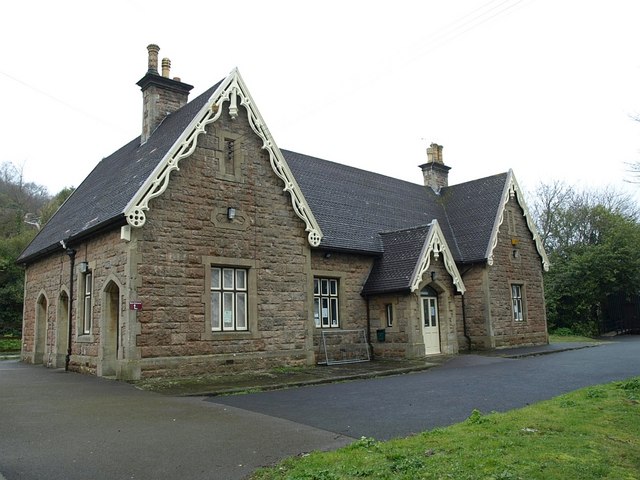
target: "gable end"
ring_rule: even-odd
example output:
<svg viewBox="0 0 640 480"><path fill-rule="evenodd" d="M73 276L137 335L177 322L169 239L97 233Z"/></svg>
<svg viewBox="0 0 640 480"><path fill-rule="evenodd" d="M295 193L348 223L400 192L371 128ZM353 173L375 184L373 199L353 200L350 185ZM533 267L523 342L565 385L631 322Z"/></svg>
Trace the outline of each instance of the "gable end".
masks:
<svg viewBox="0 0 640 480"><path fill-rule="evenodd" d="M234 69L215 91L182 134L126 207L124 213L129 225L136 228L142 227L145 223L150 200L161 195L168 187L171 172L179 169L179 161L188 157L195 151L199 135L205 131L206 126L216 121L222 113L221 104L229 101L229 114L233 120L238 116L238 98L240 98L240 104L246 108L250 125L253 130L263 142L262 148L269 152L270 163L274 172L284 183L284 191L289 193L294 211L298 217L304 221L309 244L315 247L319 245L322 239L322 232L281 152L275 143L253 101L237 69Z"/></svg>
<svg viewBox="0 0 640 480"><path fill-rule="evenodd" d="M524 196L516 180L512 170L509 170L509 172L500 203L500 207L497 212L489 244L487 248L486 258L489 265L493 265L493 254L498 242L498 231L504 220L505 207L510 199L515 197L519 205L523 211L527 226L532 235L537 251L540 256L544 271L549 271L549 261L539 234L524 200Z"/></svg>
<svg viewBox="0 0 640 480"><path fill-rule="evenodd" d="M431 252L437 260L442 253L444 265L447 271L451 276L454 284L458 292L464 294L466 289L456 265L443 233L436 219L433 219L432 223L415 270L412 276L410 287L411 292L415 292L418 289L424 275L430 266Z"/></svg>

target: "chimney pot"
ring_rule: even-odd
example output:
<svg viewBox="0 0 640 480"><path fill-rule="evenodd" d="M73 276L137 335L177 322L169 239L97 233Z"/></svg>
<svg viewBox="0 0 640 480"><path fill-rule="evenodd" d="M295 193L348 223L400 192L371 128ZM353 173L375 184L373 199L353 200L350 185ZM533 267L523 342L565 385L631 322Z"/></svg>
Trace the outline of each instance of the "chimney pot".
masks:
<svg viewBox="0 0 640 480"><path fill-rule="evenodd" d="M181 82L179 78L169 78L171 62L168 58L162 59L162 75L157 74L159 46L151 44L147 47L149 54L148 70L144 77L137 82L143 93L143 110L141 144L145 143L167 115L176 111L187 103L189 93L193 86Z"/></svg>
<svg viewBox="0 0 640 480"><path fill-rule="evenodd" d="M158 45L154 44L150 44L147 46L148 54L148 73L153 73L158 74L158 54L160 49Z"/></svg>
<svg viewBox="0 0 640 480"><path fill-rule="evenodd" d="M162 76L166 78L169 78L171 65L171 62L169 58L163 58L162 61Z"/></svg>

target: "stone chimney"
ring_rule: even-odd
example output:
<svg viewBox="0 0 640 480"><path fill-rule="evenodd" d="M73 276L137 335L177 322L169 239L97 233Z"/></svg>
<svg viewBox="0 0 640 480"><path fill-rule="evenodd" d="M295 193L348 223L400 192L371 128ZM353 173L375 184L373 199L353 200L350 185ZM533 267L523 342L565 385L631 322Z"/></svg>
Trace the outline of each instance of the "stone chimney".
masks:
<svg viewBox="0 0 640 480"><path fill-rule="evenodd" d="M136 83L141 87L143 95L143 116L141 140L141 144L145 143L166 116L176 111L187 103L189 93L193 86L181 82L179 78L169 79L171 63L167 57L162 60L162 76L158 72L158 55L160 48L153 43L147 46L148 54L148 69L146 75Z"/></svg>
<svg viewBox="0 0 640 480"><path fill-rule="evenodd" d="M432 143L427 149L427 163L420 165L423 173L424 181L424 185L431 188L436 194L439 194L442 187L448 187L448 172L451 167L444 165L442 152L443 146Z"/></svg>

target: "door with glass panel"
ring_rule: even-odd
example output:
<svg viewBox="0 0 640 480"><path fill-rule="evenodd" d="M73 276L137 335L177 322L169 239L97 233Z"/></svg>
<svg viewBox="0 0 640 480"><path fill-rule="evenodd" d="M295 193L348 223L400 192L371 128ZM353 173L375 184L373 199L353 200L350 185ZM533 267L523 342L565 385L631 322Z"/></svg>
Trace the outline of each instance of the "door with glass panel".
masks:
<svg viewBox="0 0 640 480"><path fill-rule="evenodd" d="M437 297L429 295L430 296L421 296L421 305L422 329L425 347L425 354L428 355L441 353L440 344L439 319L438 314L438 306ZM426 292L430 294L433 292Z"/></svg>

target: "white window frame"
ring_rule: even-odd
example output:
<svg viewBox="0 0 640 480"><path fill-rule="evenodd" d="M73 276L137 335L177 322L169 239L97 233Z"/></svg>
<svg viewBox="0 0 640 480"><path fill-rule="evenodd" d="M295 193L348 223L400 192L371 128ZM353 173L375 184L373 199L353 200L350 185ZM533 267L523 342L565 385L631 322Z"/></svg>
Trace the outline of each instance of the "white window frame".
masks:
<svg viewBox="0 0 640 480"><path fill-rule="evenodd" d="M216 333L221 332L245 332L249 330L249 289L248 284L249 272L247 268L215 265L211 267L210 295L211 299L211 331Z"/></svg>
<svg viewBox="0 0 640 480"><path fill-rule="evenodd" d="M394 315L393 308L393 304L391 303L387 303L386 305L385 303L386 323L386 327L390 328L393 327Z"/></svg>
<svg viewBox="0 0 640 480"><path fill-rule="evenodd" d="M92 299L93 277L92 271L88 270L83 277L83 312L82 335L88 335L91 333L92 323Z"/></svg>
<svg viewBox="0 0 640 480"><path fill-rule="evenodd" d="M524 284L512 283L510 286L511 293L512 307L512 317L515 322L524 322L526 318L525 313L524 290Z"/></svg>
<svg viewBox="0 0 640 480"><path fill-rule="evenodd" d="M314 306L313 310L314 318L314 324L316 328L323 329L340 328L339 309L339 280L336 278L322 277L314 277L313 282Z"/></svg>

